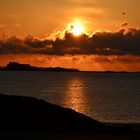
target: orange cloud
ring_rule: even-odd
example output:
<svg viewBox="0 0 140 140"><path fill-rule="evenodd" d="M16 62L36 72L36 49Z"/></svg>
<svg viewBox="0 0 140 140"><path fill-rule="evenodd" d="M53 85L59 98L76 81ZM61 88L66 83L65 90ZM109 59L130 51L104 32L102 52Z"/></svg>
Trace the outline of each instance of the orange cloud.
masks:
<svg viewBox="0 0 140 140"><path fill-rule="evenodd" d="M25 63L30 64L34 66L47 67L55 67L60 66L58 67L73 68L77 68L81 70L98 71L110 71L108 70L115 71L131 71L135 72L140 71L140 64L139 66L140 61L140 57L138 56L127 56L129 55L122 56L118 56L114 55L110 56L98 55L74 55L56 56L48 55L30 54L31 55L25 54L18 54L16 55L11 54L7 55L2 55L0 56L2 61L0 61L0 65L3 66L12 61L21 63Z"/></svg>

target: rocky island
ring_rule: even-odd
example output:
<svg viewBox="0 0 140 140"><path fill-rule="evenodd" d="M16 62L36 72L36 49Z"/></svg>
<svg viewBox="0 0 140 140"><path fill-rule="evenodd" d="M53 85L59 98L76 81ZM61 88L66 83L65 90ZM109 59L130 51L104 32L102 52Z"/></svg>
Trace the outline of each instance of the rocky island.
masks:
<svg viewBox="0 0 140 140"><path fill-rule="evenodd" d="M79 70L77 69L68 68L54 67L38 67L32 66L29 64L22 64L15 62L12 62L8 63L5 67L1 67L0 70L13 71L47 71L62 72L79 72Z"/></svg>

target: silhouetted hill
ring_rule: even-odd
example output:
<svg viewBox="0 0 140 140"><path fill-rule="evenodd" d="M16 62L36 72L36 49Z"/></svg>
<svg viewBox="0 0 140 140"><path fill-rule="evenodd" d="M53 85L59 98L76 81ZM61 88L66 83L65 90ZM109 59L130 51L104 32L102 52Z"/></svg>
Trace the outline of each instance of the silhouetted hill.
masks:
<svg viewBox="0 0 140 140"><path fill-rule="evenodd" d="M45 68L32 66L29 64L20 64L16 62L11 62L5 67L1 68L1 70L14 71L49 71L64 72L72 72L72 71L76 72L80 71L78 69L74 69L66 68L56 67L54 68L50 67L46 68L48 67Z"/></svg>
<svg viewBox="0 0 140 140"><path fill-rule="evenodd" d="M73 110L67 108L63 108L57 105L54 105L46 102L42 100L40 100L30 97L11 96L5 95L0 95L0 132L6 131L11 132L35 132L56 133L121 133L132 132L126 129L114 128L103 124L84 115L76 112Z"/></svg>
<svg viewBox="0 0 140 140"><path fill-rule="evenodd" d="M38 100L34 98L30 97L9 96L4 95L0 95L0 129L1 131L5 130L12 131L32 131L43 132L41 131L48 132L77 132L96 131L104 130L107 127L102 124L89 118L70 109L65 109L59 106L50 104L42 100Z"/></svg>
<svg viewBox="0 0 140 140"><path fill-rule="evenodd" d="M11 62L8 64L7 65L5 68L5 70L23 70L28 71L26 70L31 70L31 66L28 64L20 64L16 62Z"/></svg>

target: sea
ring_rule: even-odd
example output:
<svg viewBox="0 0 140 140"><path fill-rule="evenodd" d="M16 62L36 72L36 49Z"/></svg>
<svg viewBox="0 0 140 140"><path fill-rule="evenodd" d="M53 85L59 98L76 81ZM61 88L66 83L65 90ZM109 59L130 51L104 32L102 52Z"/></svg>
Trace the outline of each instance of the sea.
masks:
<svg viewBox="0 0 140 140"><path fill-rule="evenodd" d="M56 104L66 108L70 108L76 111L84 114L92 118L105 123L140 123L140 73L106 73L84 72L58 72L24 71L0 71L0 94L27 96L35 97L39 99L42 99L50 103Z"/></svg>

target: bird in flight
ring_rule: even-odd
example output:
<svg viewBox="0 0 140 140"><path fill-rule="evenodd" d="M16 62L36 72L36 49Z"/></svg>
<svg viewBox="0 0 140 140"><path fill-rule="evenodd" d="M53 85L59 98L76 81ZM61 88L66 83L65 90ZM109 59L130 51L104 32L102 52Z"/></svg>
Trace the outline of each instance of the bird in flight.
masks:
<svg viewBox="0 0 140 140"><path fill-rule="evenodd" d="M122 15L125 15L127 13L123 12Z"/></svg>

